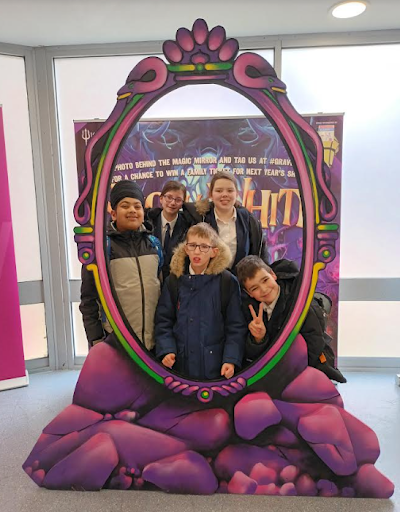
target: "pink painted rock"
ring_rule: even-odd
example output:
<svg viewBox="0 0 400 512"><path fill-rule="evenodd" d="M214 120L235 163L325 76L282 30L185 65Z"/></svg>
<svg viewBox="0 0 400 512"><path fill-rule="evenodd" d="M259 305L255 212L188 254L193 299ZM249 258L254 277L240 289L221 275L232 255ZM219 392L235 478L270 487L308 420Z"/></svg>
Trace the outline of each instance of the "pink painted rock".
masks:
<svg viewBox="0 0 400 512"><path fill-rule="evenodd" d="M340 411L350 437L357 462L359 466L368 463L375 463L380 453L380 449L378 439L374 431L362 422L343 409Z"/></svg>
<svg viewBox="0 0 400 512"><path fill-rule="evenodd" d="M201 450L209 450L219 448L226 443L232 433L229 415L224 409L212 409L202 411L194 412L190 414L169 431L170 434L186 441L192 449Z"/></svg>
<svg viewBox="0 0 400 512"><path fill-rule="evenodd" d="M119 412L114 415L115 419L116 419L133 423L138 419L138 413L130 410L124 410Z"/></svg>
<svg viewBox="0 0 400 512"><path fill-rule="evenodd" d="M92 435L101 432L109 434L112 438L118 452L120 465L137 468L141 470L150 463L182 452L188 450L185 443L166 434L164 434L133 424L118 420L111 420L91 427Z"/></svg>
<svg viewBox="0 0 400 512"><path fill-rule="evenodd" d="M297 432L298 423L301 418L308 415L314 413L324 406L321 404L296 404L279 400L274 400L274 403L282 416L282 423L288 428L294 432Z"/></svg>
<svg viewBox="0 0 400 512"><path fill-rule="evenodd" d="M106 343L97 343L89 352L82 369L74 392L73 403L88 409L103 413L115 413L125 409L132 409L137 410L149 404L156 405L159 400L151 379L143 372L138 370L134 362L114 348Z"/></svg>
<svg viewBox="0 0 400 512"><path fill-rule="evenodd" d="M297 491L295 486L294 483L290 482L291 483L286 483L282 485L279 491L279 494L282 496L297 496Z"/></svg>
<svg viewBox="0 0 400 512"><path fill-rule="evenodd" d="M192 451L188 451L183 453L154 462L145 467L142 475L144 480L152 483L165 491L170 492L188 494L199 494L204 495L213 494L218 489L218 482L207 461L198 453Z"/></svg>
<svg viewBox="0 0 400 512"><path fill-rule="evenodd" d="M242 398L236 405L234 409L234 422L237 435L247 440L253 439L264 430L270 426L278 424L281 420L281 415L274 403L268 394L263 392L251 393Z"/></svg>
<svg viewBox="0 0 400 512"><path fill-rule="evenodd" d="M129 489L132 485L133 480L131 476L126 475L122 474L119 474L111 479L110 483L108 487L111 489L116 489L125 490Z"/></svg>
<svg viewBox="0 0 400 512"><path fill-rule="evenodd" d="M53 443L59 439L61 439L61 436L59 436L48 434L44 434L42 433L27 459L24 463L22 468L26 471L30 467L37 458L39 453L45 449L45 448Z"/></svg>
<svg viewBox="0 0 400 512"><path fill-rule="evenodd" d="M343 497L350 498L354 498L355 496L355 492L354 488L350 487L343 487L341 491L341 496Z"/></svg>
<svg viewBox="0 0 400 512"><path fill-rule="evenodd" d="M280 455L279 450L272 450L267 447L261 448L256 446L241 444L236 445L230 445L223 449L218 455L214 463L214 469L216 474L219 479L229 481L238 470L249 476L255 464L261 463L265 466L279 472L288 465L288 461Z"/></svg>
<svg viewBox="0 0 400 512"><path fill-rule="evenodd" d="M141 418L138 422L141 425L162 432L167 432L172 435L186 441L189 448L197 450L213 450L225 444L232 432L231 421L228 413L223 409L211 409L199 410L198 405L195 401L188 402L188 401L177 403L176 399L172 399L163 402Z"/></svg>
<svg viewBox="0 0 400 512"><path fill-rule="evenodd" d="M38 465L47 472L56 464L84 443L90 437L90 433L87 431L79 433L77 432L73 432L59 439L47 447L38 454Z"/></svg>
<svg viewBox="0 0 400 512"><path fill-rule="evenodd" d="M162 432L168 431L184 419L191 414L199 411L198 404L194 401L180 401L175 396L173 399L165 400L151 408L151 409L138 420L138 424Z"/></svg>
<svg viewBox="0 0 400 512"><path fill-rule="evenodd" d="M243 472L237 471L233 476L228 485L228 492L232 494L254 494L256 490L257 486L257 482L246 475Z"/></svg>
<svg viewBox="0 0 400 512"><path fill-rule="evenodd" d="M279 476L282 482L287 483L294 482L296 479L299 473L299 469L297 467L293 465L289 465L282 469L282 470Z"/></svg>
<svg viewBox="0 0 400 512"><path fill-rule="evenodd" d="M317 488L316 484L312 478L308 474L304 473L305 474L300 475L296 482L296 487L299 495L304 496L316 496L317 494Z"/></svg>
<svg viewBox="0 0 400 512"><path fill-rule="evenodd" d="M327 405L317 411L304 417L300 418L298 425L298 432L316 453L335 474L340 475L350 475L356 471L357 465L350 438L339 410L335 406Z"/></svg>
<svg viewBox="0 0 400 512"><path fill-rule="evenodd" d="M38 469L40 470L33 471L31 478L38 486L42 486L45 475L45 471L42 469Z"/></svg>
<svg viewBox="0 0 400 512"><path fill-rule="evenodd" d="M102 420L104 416L90 409L87 409L73 404L68 406L47 425L43 431L43 433L48 434L63 435L82 430Z"/></svg>
<svg viewBox="0 0 400 512"><path fill-rule="evenodd" d="M102 433L94 436L81 446L57 464L47 473L43 482L43 486L49 489L96 490L100 490L103 486L118 463L118 454L111 437L107 434Z"/></svg>
<svg viewBox="0 0 400 512"><path fill-rule="evenodd" d="M328 403L332 405L336 405L338 407L343 409L344 407L344 403L342 397L339 395L337 395L337 396L331 399L325 401L325 403Z"/></svg>
<svg viewBox="0 0 400 512"><path fill-rule="evenodd" d="M295 434L290 430L282 426L277 429L276 433L272 436L272 443L279 446L290 447L297 447L299 444L299 440Z"/></svg>
<svg viewBox="0 0 400 512"><path fill-rule="evenodd" d="M317 482L317 488L319 491L319 496L326 497L333 497L338 496L339 492L337 487L335 483L329 480L323 479L322 479Z"/></svg>
<svg viewBox="0 0 400 512"><path fill-rule="evenodd" d="M282 394L282 399L291 402L302 402L306 403L323 402L336 398L339 394L336 388L327 376L317 369L308 366L305 370L288 385Z"/></svg>
<svg viewBox="0 0 400 512"><path fill-rule="evenodd" d="M225 481L221 481L218 488L217 492L220 493L224 494L228 493L228 483Z"/></svg>
<svg viewBox="0 0 400 512"><path fill-rule="evenodd" d="M279 494L279 487L274 483L269 483L271 484L263 485L259 485L256 490L255 493L257 495L270 495L274 496Z"/></svg>
<svg viewBox="0 0 400 512"><path fill-rule="evenodd" d="M354 486L357 492L361 497L386 499L392 497L394 490L394 484L382 474L371 464L366 464L360 467L355 478Z"/></svg>
<svg viewBox="0 0 400 512"><path fill-rule="evenodd" d="M306 343L304 339L301 335L297 335L293 343L289 349L285 356L281 361L282 367L279 368L280 373L288 377L285 381L289 383L298 375L302 373L304 369L308 367L308 354L307 347Z"/></svg>
<svg viewBox="0 0 400 512"><path fill-rule="evenodd" d="M257 463L252 469L250 474L250 478L256 481L259 486L277 482L277 473L274 469L266 467L263 463Z"/></svg>

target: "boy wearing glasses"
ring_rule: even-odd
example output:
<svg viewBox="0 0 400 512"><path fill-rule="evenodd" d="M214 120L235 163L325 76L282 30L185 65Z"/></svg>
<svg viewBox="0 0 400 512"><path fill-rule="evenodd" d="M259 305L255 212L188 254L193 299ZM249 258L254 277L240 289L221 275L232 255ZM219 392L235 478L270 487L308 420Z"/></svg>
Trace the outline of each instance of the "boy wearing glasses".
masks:
<svg viewBox="0 0 400 512"><path fill-rule="evenodd" d="M171 261L171 274L167 280L157 307L155 320L156 354L164 366L182 374L186 377L199 380L224 378L231 379L236 368L241 368L247 332L247 328L241 307L240 291L237 279L227 270L231 259L231 253L228 247L207 223L199 223L188 230L185 241L178 246ZM226 280L229 287L226 308L222 306L222 279ZM177 280L178 289L176 302L171 291L171 282L173 278Z"/></svg>
<svg viewBox="0 0 400 512"><path fill-rule="evenodd" d="M192 223L188 220L188 216L183 213L181 209L186 197L186 187L180 182L171 180L165 183L160 196L160 200L161 208L152 208L147 211L147 216L153 227L153 233L161 242L164 253L164 265L162 269L163 282L169 274L169 267L174 249L183 239L188 229Z"/></svg>

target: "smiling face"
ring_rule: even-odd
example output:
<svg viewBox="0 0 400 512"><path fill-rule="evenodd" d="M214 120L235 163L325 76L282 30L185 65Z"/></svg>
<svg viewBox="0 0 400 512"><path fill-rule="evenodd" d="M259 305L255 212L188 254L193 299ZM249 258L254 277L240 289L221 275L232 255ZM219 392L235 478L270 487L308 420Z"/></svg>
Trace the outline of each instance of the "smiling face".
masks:
<svg viewBox="0 0 400 512"><path fill-rule="evenodd" d="M181 208L185 198L183 190L170 190L164 195L160 195L160 202L163 212L167 214L166 217L170 220L174 219L178 213L179 209Z"/></svg>
<svg viewBox="0 0 400 512"><path fill-rule="evenodd" d="M248 294L253 298L260 302L264 302L268 305L272 303L278 295L279 287L276 280L277 278L274 272L268 273L266 269L262 268L256 272L253 278L249 278L244 282L244 286Z"/></svg>
<svg viewBox="0 0 400 512"><path fill-rule="evenodd" d="M138 230L140 227L144 220L144 210L141 202L137 199L127 197L119 201L115 209L116 210L111 210L111 214L112 220L116 222L116 225L119 232L122 232L130 230Z"/></svg>
<svg viewBox="0 0 400 512"><path fill-rule="evenodd" d="M210 260L216 256L218 252L218 248L212 247L212 243L209 238L204 238L197 235L188 235L185 247L185 251L188 256L193 270L196 274L200 274L206 269L209 264ZM193 251L193 246L187 244L193 244L196 246Z"/></svg>
<svg viewBox="0 0 400 512"><path fill-rule="evenodd" d="M215 206L219 211L224 212L229 212L233 209L235 202L237 198L237 192L236 188L234 184L230 179L221 178L216 180L213 188L210 193L210 196Z"/></svg>

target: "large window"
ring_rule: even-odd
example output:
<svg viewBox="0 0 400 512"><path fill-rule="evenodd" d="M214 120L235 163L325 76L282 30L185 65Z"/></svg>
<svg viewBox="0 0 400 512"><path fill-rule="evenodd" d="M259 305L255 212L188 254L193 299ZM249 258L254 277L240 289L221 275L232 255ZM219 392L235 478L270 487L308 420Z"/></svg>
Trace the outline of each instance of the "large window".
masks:
<svg viewBox="0 0 400 512"><path fill-rule="evenodd" d="M290 100L299 112L345 112L344 127L341 245L341 278L370 277L400 277L400 258L396 257L400 252L400 236L395 235L399 233L400 211L398 207L398 191L400 187L400 161L396 149L399 143L400 95L400 45L315 48L283 50L282 63L282 79L287 84Z"/></svg>
<svg viewBox="0 0 400 512"><path fill-rule="evenodd" d="M400 44L363 46L287 49L282 52L282 77L288 88L290 100L299 112L344 112L344 134L342 188L341 233L341 278L352 279L357 287L357 279L370 279L371 286L383 286L380 278L398 278L400 274L400 238L399 234L400 216L398 193L400 186L400 161L398 157L400 105ZM382 302L342 302L340 306L339 329L339 354L343 356L400 357L400 345L393 341L399 337L395 323L400 313L400 302L384 302L384 296Z"/></svg>

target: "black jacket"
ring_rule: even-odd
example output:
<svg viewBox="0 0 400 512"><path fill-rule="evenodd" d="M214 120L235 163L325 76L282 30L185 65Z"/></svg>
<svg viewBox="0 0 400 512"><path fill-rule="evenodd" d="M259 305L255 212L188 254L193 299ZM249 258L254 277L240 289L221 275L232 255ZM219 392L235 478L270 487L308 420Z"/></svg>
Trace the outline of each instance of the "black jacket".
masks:
<svg viewBox="0 0 400 512"><path fill-rule="evenodd" d="M237 214L236 223L237 247L235 259L232 266L231 270L234 274L237 263L242 260L245 256L252 255L258 256L268 263L268 256L266 244L263 235L261 224L247 209L241 206L236 206L236 210ZM194 203L185 203L184 208L192 216L193 223L204 222L209 223L218 233L218 227L214 212L214 204L207 199Z"/></svg>
<svg viewBox="0 0 400 512"><path fill-rule="evenodd" d="M164 263L162 270L163 282L170 273L170 264L174 249L183 241L189 228L194 222L190 215L185 212L180 211L172 234L167 252L164 251ZM162 220L161 218L162 208L152 208L145 211L148 220L151 224L153 229L153 233L162 243Z"/></svg>
<svg viewBox="0 0 400 512"><path fill-rule="evenodd" d="M280 287L280 294L269 321L266 312L264 312L263 319L267 332L264 340L260 343L256 343L250 333L247 339L245 356L247 361L251 362L259 357L273 344L287 319L290 309L293 304L295 297L295 292L299 276L299 271L295 262L283 259L275 262L270 265L277 277L277 282ZM324 333L324 326L325 322L323 316L325 314L314 298L300 332L307 344L309 365L314 367L318 365L319 357L322 353L325 346ZM259 302L252 298L243 290L242 298L243 310L248 325L252 320L251 313L248 306L252 304L255 311L258 312L259 306Z"/></svg>
<svg viewBox="0 0 400 512"><path fill-rule="evenodd" d="M184 244L180 245L173 256L171 264L171 273L178 278L178 302L174 304L169 287L170 275L163 289L156 313L156 354L159 359L170 352L176 354L176 361L173 370L193 379L219 379L222 363L231 363L240 369L242 365L247 328L241 307L239 284L234 276L229 273L229 300L224 315L221 309L221 274L227 267L231 259L231 253L226 245L219 239L218 244L219 251L216 257L212 259L203 275L189 275L189 263Z"/></svg>

